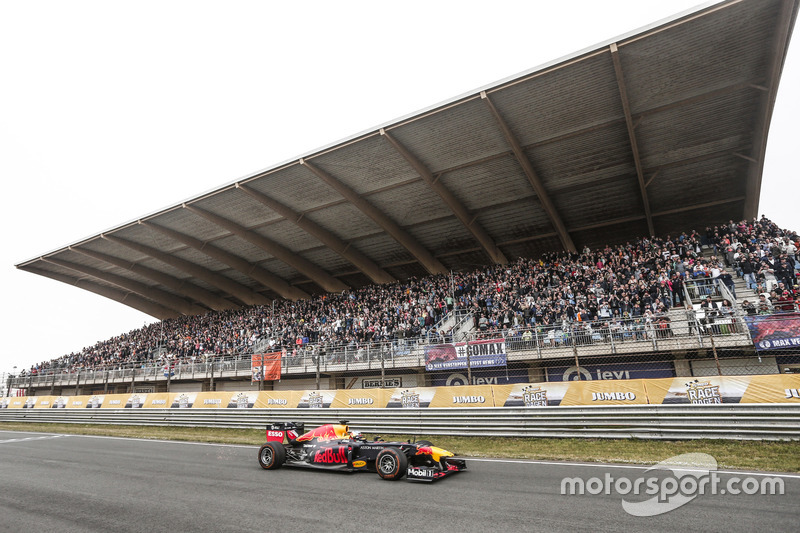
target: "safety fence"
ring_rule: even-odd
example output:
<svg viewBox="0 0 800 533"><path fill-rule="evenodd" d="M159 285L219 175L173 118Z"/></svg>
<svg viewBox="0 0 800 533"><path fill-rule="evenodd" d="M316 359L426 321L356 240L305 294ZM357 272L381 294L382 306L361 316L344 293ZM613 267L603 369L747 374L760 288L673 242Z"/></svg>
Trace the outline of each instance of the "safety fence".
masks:
<svg viewBox="0 0 800 533"><path fill-rule="evenodd" d="M36 410L173 409L242 409L261 408L284 409L350 409L373 408L400 409L482 407L517 407L546 408L554 406L598 405L687 404L693 405L762 403L767 404L800 403L800 375L778 375L683 377L652 379L607 379L495 385L398 388L268 391L215 391L178 393L118 394L12 397L0 398L0 411L23 410L32 411Z"/></svg>
<svg viewBox="0 0 800 533"><path fill-rule="evenodd" d="M724 405L710 406L692 405L660 405L557 407L545 409L515 408L402 409L388 411L383 409L332 409L326 410L290 409L213 410L173 409L93 410L82 409L46 410L0 409L0 422L59 423L122 425L244 428L264 428L267 423L301 421L308 427L347 419L352 428L370 434L433 435L586 438L696 439L701 438L751 440L800 440L800 405L770 405L764 404Z"/></svg>
<svg viewBox="0 0 800 533"><path fill-rule="evenodd" d="M571 379L566 371L570 368L583 368L591 374L610 373L612 379L707 375L710 369L718 375L765 374L800 371L800 320L797 313L746 316L726 310L715 304L712 309L674 310L667 314L629 319L614 318L591 322L562 322L556 325L523 328L514 326L497 331L476 329L456 343L444 337L437 342L421 339L343 346L310 345L280 352L279 379L317 376L317 388L337 388L325 376L366 376L383 381L389 375L401 386L441 385L452 384L454 373L465 376L471 384L504 382L553 381ZM168 364L152 360L133 364L59 370L9 378L6 387L37 394L58 392L67 387L87 391L122 392L123 386L130 391L143 382L160 383L159 390L168 390L171 382L210 382L206 388L214 389L214 381L251 379L265 370L254 365L251 354L232 357L208 357ZM407 377L416 371L428 373L426 379ZM477 348L494 345L493 352L486 353Z"/></svg>

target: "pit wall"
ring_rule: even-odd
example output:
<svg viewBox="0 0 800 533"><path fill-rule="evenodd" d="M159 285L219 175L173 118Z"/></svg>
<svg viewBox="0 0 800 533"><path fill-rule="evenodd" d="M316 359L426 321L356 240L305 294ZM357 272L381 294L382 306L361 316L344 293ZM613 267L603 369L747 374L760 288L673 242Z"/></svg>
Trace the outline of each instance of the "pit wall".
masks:
<svg viewBox="0 0 800 533"><path fill-rule="evenodd" d="M41 396L0 398L0 409L94 408L103 409L173 408L214 409L238 408L416 408L481 407L608 406L614 405L673 404L800 403L800 375L774 375L691 377L621 380L552 382L523 384L377 389L354 389L287 391L231 391L87 395L77 396Z"/></svg>

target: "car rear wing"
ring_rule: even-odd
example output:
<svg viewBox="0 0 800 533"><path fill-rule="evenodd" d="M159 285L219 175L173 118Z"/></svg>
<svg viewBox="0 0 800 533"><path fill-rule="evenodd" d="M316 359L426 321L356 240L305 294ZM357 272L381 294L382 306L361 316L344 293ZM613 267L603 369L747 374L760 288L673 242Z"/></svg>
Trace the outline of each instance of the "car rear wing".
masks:
<svg viewBox="0 0 800 533"><path fill-rule="evenodd" d="M279 442L284 444L288 444L304 433L304 423L300 422L281 422L279 423L271 423L266 426L266 438L267 442Z"/></svg>

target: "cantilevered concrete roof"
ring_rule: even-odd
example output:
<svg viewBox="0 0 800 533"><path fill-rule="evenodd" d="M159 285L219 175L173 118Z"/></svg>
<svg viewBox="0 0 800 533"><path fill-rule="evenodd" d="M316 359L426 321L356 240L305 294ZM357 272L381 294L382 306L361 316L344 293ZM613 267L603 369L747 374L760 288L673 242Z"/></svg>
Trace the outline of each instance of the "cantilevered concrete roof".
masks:
<svg viewBox="0 0 800 533"><path fill-rule="evenodd" d="M769 126L782 69L798 9L798 0L745 0L719 3L677 16L442 103L223 186L211 192L17 265L20 269L78 286L160 318L269 303L274 298L299 299L315 294L495 263L502 264L521 256L539 256L542 252L618 243L648 234L663 235L732 219L756 216Z"/></svg>

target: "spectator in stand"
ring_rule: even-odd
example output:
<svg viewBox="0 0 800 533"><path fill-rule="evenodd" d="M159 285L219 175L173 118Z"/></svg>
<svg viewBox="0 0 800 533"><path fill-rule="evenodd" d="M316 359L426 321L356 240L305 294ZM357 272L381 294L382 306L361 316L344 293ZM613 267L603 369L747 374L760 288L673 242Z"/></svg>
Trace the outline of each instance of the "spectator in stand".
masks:
<svg viewBox="0 0 800 533"><path fill-rule="evenodd" d="M757 314L762 315L772 314L773 310L773 306L770 300L767 298L765 293L761 293L759 296L759 299L757 303Z"/></svg>

